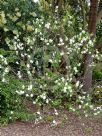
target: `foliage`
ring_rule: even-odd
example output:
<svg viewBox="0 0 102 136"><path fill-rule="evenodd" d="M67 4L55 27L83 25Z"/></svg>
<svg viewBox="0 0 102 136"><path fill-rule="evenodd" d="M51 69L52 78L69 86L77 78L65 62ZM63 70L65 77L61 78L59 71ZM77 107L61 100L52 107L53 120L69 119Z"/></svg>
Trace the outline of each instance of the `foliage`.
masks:
<svg viewBox="0 0 102 136"><path fill-rule="evenodd" d="M13 113L17 111L17 112L21 111L23 104L22 106L23 100L18 94L17 96L16 92L17 86L20 86L21 82L20 84L19 80L15 80L15 79L16 78L12 77L8 76L10 77L6 77L9 78L9 82L11 83L7 84L0 82L0 100L1 102L0 105L1 103L0 108L0 113L2 118L5 117L9 119L7 120L11 120L11 116L9 115L15 114Z"/></svg>
<svg viewBox="0 0 102 136"><path fill-rule="evenodd" d="M99 80L100 82L102 79L102 70L100 65L102 64L98 65L97 63L97 66L94 68L93 73L93 79L97 81Z"/></svg>

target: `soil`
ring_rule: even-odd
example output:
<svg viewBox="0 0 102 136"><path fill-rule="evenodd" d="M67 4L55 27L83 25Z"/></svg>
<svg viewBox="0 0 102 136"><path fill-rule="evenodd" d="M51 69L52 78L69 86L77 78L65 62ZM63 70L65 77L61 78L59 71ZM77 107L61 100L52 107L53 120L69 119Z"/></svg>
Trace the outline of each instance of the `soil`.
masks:
<svg viewBox="0 0 102 136"><path fill-rule="evenodd" d="M0 136L102 136L102 118L87 118L78 116L72 113L68 113L68 117L67 121L63 125L59 123L58 124L57 126L53 127L52 128L50 123L48 123L40 122L39 124L35 124L35 122L33 121L21 122L23 121L18 121L14 123L11 123L6 126L0 128Z"/></svg>
<svg viewBox="0 0 102 136"><path fill-rule="evenodd" d="M40 122L36 124L34 120L30 121L17 121L13 123L11 123L6 126L4 126L0 127L0 136L102 136L102 116L100 117L95 117L91 118L87 117L87 118L80 115L77 115L74 113L63 111L61 111L61 113L60 118L56 118L57 124L57 125L53 127L50 125L52 124L47 121L48 122L40 121ZM30 112L34 112L35 107L33 107L33 105L27 101L26 106ZM62 120L65 118L67 118L67 120L65 121ZM50 114L51 116L51 113Z"/></svg>

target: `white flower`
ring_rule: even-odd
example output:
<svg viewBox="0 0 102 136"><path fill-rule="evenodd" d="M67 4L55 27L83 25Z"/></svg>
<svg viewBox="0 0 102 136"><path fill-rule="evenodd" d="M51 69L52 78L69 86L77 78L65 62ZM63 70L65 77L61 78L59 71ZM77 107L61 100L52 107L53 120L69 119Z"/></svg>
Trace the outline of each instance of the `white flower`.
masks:
<svg viewBox="0 0 102 136"><path fill-rule="evenodd" d="M38 0L32 0L36 3L38 3L40 1Z"/></svg>
<svg viewBox="0 0 102 136"><path fill-rule="evenodd" d="M91 46L93 44L92 40L90 40L89 43Z"/></svg>
<svg viewBox="0 0 102 136"><path fill-rule="evenodd" d="M66 87L70 90L73 88L70 86Z"/></svg>
<svg viewBox="0 0 102 136"><path fill-rule="evenodd" d="M33 60L30 60L31 65L33 62Z"/></svg>
<svg viewBox="0 0 102 136"><path fill-rule="evenodd" d="M83 106L79 105L79 109L81 109L81 107Z"/></svg>
<svg viewBox="0 0 102 136"><path fill-rule="evenodd" d="M75 86L78 87L79 87L80 82L78 81L77 81Z"/></svg>
<svg viewBox="0 0 102 136"><path fill-rule="evenodd" d="M90 0L86 0L89 7L90 7Z"/></svg>
<svg viewBox="0 0 102 136"><path fill-rule="evenodd" d="M28 86L28 90L32 90L32 86L33 88L32 84Z"/></svg>
<svg viewBox="0 0 102 136"><path fill-rule="evenodd" d="M12 117L9 117L9 119L12 119Z"/></svg>
<svg viewBox="0 0 102 136"><path fill-rule="evenodd" d="M58 113L56 109L54 109L55 113L55 115L58 115Z"/></svg>
<svg viewBox="0 0 102 136"><path fill-rule="evenodd" d="M27 64L27 68L30 68L30 64Z"/></svg>
<svg viewBox="0 0 102 136"><path fill-rule="evenodd" d="M70 39L70 44L73 44L74 42L74 40L72 39Z"/></svg>
<svg viewBox="0 0 102 136"><path fill-rule="evenodd" d="M5 73L8 73L9 72L9 68L5 68Z"/></svg>
<svg viewBox="0 0 102 136"><path fill-rule="evenodd" d="M46 101L47 105L49 102L49 100L47 98Z"/></svg>
<svg viewBox="0 0 102 136"><path fill-rule="evenodd" d="M93 105L90 105L90 108L93 109Z"/></svg>
<svg viewBox="0 0 102 136"><path fill-rule="evenodd" d="M85 113L85 117L88 117L87 113L86 115Z"/></svg>
<svg viewBox="0 0 102 136"><path fill-rule="evenodd" d="M63 39L61 37L60 40L61 44L63 41Z"/></svg>
<svg viewBox="0 0 102 136"><path fill-rule="evenodd" d="M49 62L53 63L53 60L51 59L49 59Z"/></svg>
<svg viewBox="0 0 102 136"><path fill-rule="evenodd" d="M78 97L80 101L82 98L80 95L79 97Z"/></svg>
<svg viewBox="0 0 102 136"><path fill-rule="evenodd" d="M31 58L31 56L29 55L26 57ZM29 50L28 49L28 51L29 51Z"/></svg>
<svg viewBox="0 0 102 136"><path fill-rule="evenodd" d="M35 32L36 33L38 33L38 29L36 27Z"/></svg>
<svg viewBox="0 0 102 136"><path fill-rule="evenodd" d="M36 65L40 64L38 63L40 62L36 61Z"/></svg>
<svg viewBox="0 0 102 136"><path fill-rule="evenodd" d="M44 94L42 97L45 101L46 97Z"/></svg>
<svg viewBox="0 0 102 136"><path fill-rule="evenodd" d="M16 61L16 64L18 64L20 63Z"/></svg>
<svg viewBox="0 0 102 136"><path fill-rule="evenodd" d="M24 91L20 91L19 95L20 93L20 95L24 94Z"/></svg>
<svg viewBox="0 0 102 136"><path fill-rule="evenodd" d="M22 88L23 89L26 87L23 85Z"/></svg>
<svg viewBox="0 0 102 136"><path fill-rule="evenodd" d="M26 93L26 97L29 97L28 93L27 95Z"/></svg>
<svg viewBox="0 0 102 136"><path fill-rule="evenodd" d="M82 30L83 35L85 32L85 30Z"/></svg>
<svg viewBox="0 0 102 136"><path fill-rule="evenodd" d="M3 55L0 55L0 59L1 57L3 60Z"/></svg>
<svg viewBox="0 0 102 136"><path fill-rule="evenodd" d="M16 51L16 55L18 55L18 51Z"/></svg>
<svg viewBox="0 0 102 136"><path fill-rule="evenodd" d="M94 113L95 117L97 114L98 113Z"/></svg>
<svg viewBox="0 0 102 136"><path fill-rule="evenodd" d="M12 114L15 112L11 111L11 115Z"/></svg>
<svg viewBox="0 0 102 136"><path fill-rule="evenodd" d="M49 43L52 43L54 41L51 39L49 39Z"/></svg>
<svg viewBox="0 0 102 136"><path fill-rule="evenodd" d="M49 45L49 42L46 44Z"/></svg>
<svg viewBox="0 0 102 136"><path fill-rule="evenodd" d="M59 81L58 83L59 87L61 84Z"/></svg>
<svg viewBox="0 0 102 136"><path fill-rule="evenodd" d="M88 106L90 104L87 103L84 105Z"/></svg>
<svg viewBox="0 0 102 136"><path fill-rule="evenodd" d="M40 96L44 101L46 98L46 94L44 93Z"/></svg>
<svg viewBox="0 0 102 136"><path fill-rule="evenodd" d="M16 91L17 94L22 95L24 94L24 91L20 90L21 91Z"/></svg>
<svg viewBox="0 0 102 136"><path fill-rule="evenodd" d="M8 64L6 58L4 61L5 66L6 65Z"/></svg>
<svg viewBox="0 0 102 136"><path fill-rule="evenodd" d="M40 111L38 111L37 114L40 115Z"/></svg>
<svg viewBox="0 0 102 136"><path fill-rule="evenodd" d="M49 29L50 27L50 23L46 23L48 24L45 24L45 28Z"/></svg>
<svg viewBox="0 0 102 136"><path fill-rule="evenodd" d="M30 70L29 72L28 70L27 72L30 77L31 73Z"/></svg>
<svg viewBox="0 0 102 136"><path fill-rule="evenodd" d="M64 87L64 93L68 92L67 91L67 87Z"/></svg>
<svg viewBox="0 0 102 136"><path fill-rule="evenodd" d="M23 77L21 76L21 72L19 70L17 74L19 78Z"/></svg>
<svg viewBox="0 0 102 136"><path fill-rule="evenodd" d="M2 78L2 82L6 82L5 78Z"/></svg>
<svg viewBox="0 0 102 136"><path fill-rule="evenodd" d="M65 80L65 78L64 77L61 78L62 80L63 83Z"/></svg>
<svg viewBox="0 0 102 136"><path fill-rule="evenodd" d="M52 123L55 125L57 124L55 123L57 123L54 119Z"/></svg>
<svg viewBox="0 0 102 136"><path fill-rule="evenodd" d="M56 9L58 9L58 6L56 6Z"/></svg>
<svg viewBox="0 0 102 136"><path fill-rule="evenodd" d="M34 102L33 100L33 104L36 104L35 100Z"/></svg>
<svg viewBox="0 0 102 136"><path fill-rule="evenodd" d="M100 111L98 111L97 114L100 114Z"/></svg>
<svg viewBox="0 0 102 136"><path fill-rule="evenodd" d="M45 39L41 37L42 42L43 40Z"/></svg>
<svg viewBox="0 0 102 136"><path fill-rule="evenodd" d="M41 84L40 86L41 90L43 87ZM46 72L46 74L47 74L47 73Z"/></svg>
<svg viewBox="0 0 102 136"><path fill-rule="evenodd" d="M78 72L77 67L74 67L73 69L75 72L76 74Z"/></svg>
<svg viewBox="0 0 102 136"><path fill-rule="evenodd" d="M61 52L60 55L63 56L64 54L64 52Z"/></svg>
<svg viewBox="0 0 102 136"><path fill-rule="evenodd" d="M33 97L33 94L30 94L30 97Z"/></svg>
<svg viewBox="0 0 102 136"><path fill-rule="evenodd" d="M59 22L55 21L55 25L56 24Z"/></svg>

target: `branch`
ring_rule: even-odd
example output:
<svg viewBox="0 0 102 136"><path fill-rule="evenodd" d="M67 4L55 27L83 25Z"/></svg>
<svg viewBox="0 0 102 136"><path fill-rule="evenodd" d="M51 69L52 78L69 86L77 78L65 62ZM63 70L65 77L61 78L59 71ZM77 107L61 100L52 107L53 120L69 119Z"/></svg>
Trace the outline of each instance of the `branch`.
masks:
<svg viewBox="0 0 102 136"><path fill-rule="evenodd" d="M83 28L85 28L86 22L86 20L85 9L85 5L84 1L80 0L79 0L81 8L81 10L83 18Z"/></svg>

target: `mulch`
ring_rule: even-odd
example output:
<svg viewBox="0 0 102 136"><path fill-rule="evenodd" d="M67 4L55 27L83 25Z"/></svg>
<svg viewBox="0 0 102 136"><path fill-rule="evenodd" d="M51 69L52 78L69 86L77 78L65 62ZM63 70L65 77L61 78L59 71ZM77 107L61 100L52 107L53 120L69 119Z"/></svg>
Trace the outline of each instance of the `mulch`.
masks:
<svg viewBox="0 0 102 136"><path fill-rule="evenodd" d="M47 123L41 122L37 124L36 125L34 121L17 121L13 123L11 123L6 126L4 126L0 127L0 136L102 136L102 117L96 118L88 118L82 117L78 115L71 113L67 113L67 116L68 118L66 122L63 126L59 123L57 126L53 127L52 128L50 123Z"/></svg>

